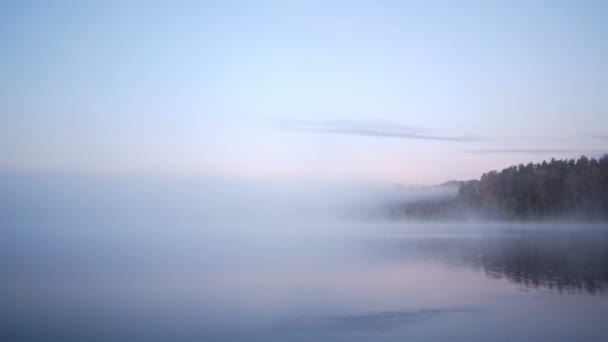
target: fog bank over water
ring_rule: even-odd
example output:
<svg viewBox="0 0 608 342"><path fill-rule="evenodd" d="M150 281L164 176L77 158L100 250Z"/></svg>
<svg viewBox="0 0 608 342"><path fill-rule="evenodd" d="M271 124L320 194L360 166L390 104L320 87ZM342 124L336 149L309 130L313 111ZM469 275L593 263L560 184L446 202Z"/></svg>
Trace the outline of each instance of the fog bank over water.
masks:
<svg viewBox="0 0 608 342"><path fill-rule="evenodd" d="M560 337L603 342L608 334L603 323L607 301L608 230L605 225L547 225L500 223L417 223L409 221L383 221L386 207L410 201L455 198L455 187L412 188L392 185L179 178L114 178L93 176L4 174L0 179L0 215L3 233L0 242L0 301L9 304L0 308L0 339L10 341L126 341L137 340L164 341L388 341L429 339L439 341L501 340L507 335L514 340L555 340Z"/></svg>
<svg viewBox="0 0 608 342"><path fill-rule="evenodd" d="M457 186L408 187L386 184L283 180L259 180L212 177L120 177L30 173L30 174L5 173L0 176L0 215L6 224L13 222L60 222L81 221L88 222L137 221L206 222L262 222L294 220L299 222L326 221L378 220L386 217L388 207L421 200L432 200L456 197Z"/></svg>

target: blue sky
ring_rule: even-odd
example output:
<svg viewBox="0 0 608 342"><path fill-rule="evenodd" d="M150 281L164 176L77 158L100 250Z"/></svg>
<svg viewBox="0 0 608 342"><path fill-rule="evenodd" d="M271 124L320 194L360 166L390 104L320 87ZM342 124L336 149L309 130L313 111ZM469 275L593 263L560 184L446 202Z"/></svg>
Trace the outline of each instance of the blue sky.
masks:
<svg viewBox="0 0 608 342"><path fill-rule="evenodd" d="M0 164L1 170L100 173L204 174L246 177L296 177L422 183L478 177L482 172L521 162L599 154L608 149L608 2L599 1L481 1L477 2L341 1L222 1L218 2L84 1L3 1L0 5Z"/></svg>

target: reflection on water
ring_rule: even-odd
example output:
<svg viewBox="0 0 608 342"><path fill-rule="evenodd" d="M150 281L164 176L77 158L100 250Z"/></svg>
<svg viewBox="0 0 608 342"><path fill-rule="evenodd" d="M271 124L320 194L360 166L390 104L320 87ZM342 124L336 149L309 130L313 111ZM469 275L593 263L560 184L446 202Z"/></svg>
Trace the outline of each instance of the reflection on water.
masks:
<svg viewBox="0 0 608 342"><path fill-rule="evenodd" d="M605 318L608 313L608 231L605 226L551 225L464 225L360 224L293 228L293 224L280 229L245 229L233 226L207 227L186 226L156 227L148 226L8 227L0 244L0 298L4 304L0 309L0 340L5 341L192 341L211 340L244 341L380 341L425 340L445 341L498 340L608 340Z"/></svg>
<svg viewBox="0 0 608 342"><path fill-rule="evenodd" d="M516 283L531 287L545 287L562 292L583 292L591 294L598 292L604 292L608 286L608 242L605 234L569 233L571 234L558 234L550 238L541 235L531 234L487 241L480 245L477 254L469 253L465 255L471 263L480 265L490 275L499 278L503 276Z"/></svg>
<svg viewBox="0 0 608 342"><path fill-rule="evenodd" d="M458 264L483 270L488 276L499 279L503 277L516 284L531 288L547 288L559 292L596 294L605 292L608 288L608 232L600 230L564 231L557 229L553 231L539 231L526 228L517 230L512 229L472 234L456 234L404 235L383 240L376 248L383 248L382 252L392 256L411 257L417 253L430 258L439 259L451 265Z"/></svg>

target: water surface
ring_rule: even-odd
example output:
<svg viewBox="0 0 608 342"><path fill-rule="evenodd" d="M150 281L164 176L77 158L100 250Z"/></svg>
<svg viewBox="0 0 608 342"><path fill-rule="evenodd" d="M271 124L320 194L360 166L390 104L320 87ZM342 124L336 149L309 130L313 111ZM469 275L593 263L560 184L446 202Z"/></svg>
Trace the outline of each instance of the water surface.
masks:
<svg viewBox="0 0 608 342"><path fill-rule="evenodd" d="M2 341L126 341L139 340L178 341L225 340L238 341L401 341L408 338L442 341L498 340L570 340L604 341L608 339L608 230L605 225L555 224L423 224L404 223L299 224L287 223L269 227L243 224L156 224L131 222L126 224L16 224L4 229L1 250Z"/></svg>

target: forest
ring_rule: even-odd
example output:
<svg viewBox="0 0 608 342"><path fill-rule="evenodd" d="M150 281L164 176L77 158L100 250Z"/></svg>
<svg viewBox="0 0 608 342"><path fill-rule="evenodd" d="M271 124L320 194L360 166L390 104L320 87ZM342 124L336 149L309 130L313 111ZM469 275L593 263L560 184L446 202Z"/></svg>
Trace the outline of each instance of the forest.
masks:
<svg viewBox="0 0 608 342"><path fill-rule="evenodd" d="M427 218L452 218L476 216L481 218L502 219L546 219L559 218L604 219L608 218L608 153L598 159L582 156L578 159L550 160L549 162L521 164L506 168L501 171L491 171L483 174L480 179L458 182L459 186L458 193L455 199L430 202L411 203L400 208L398 214L401 216Z"/></svg>

